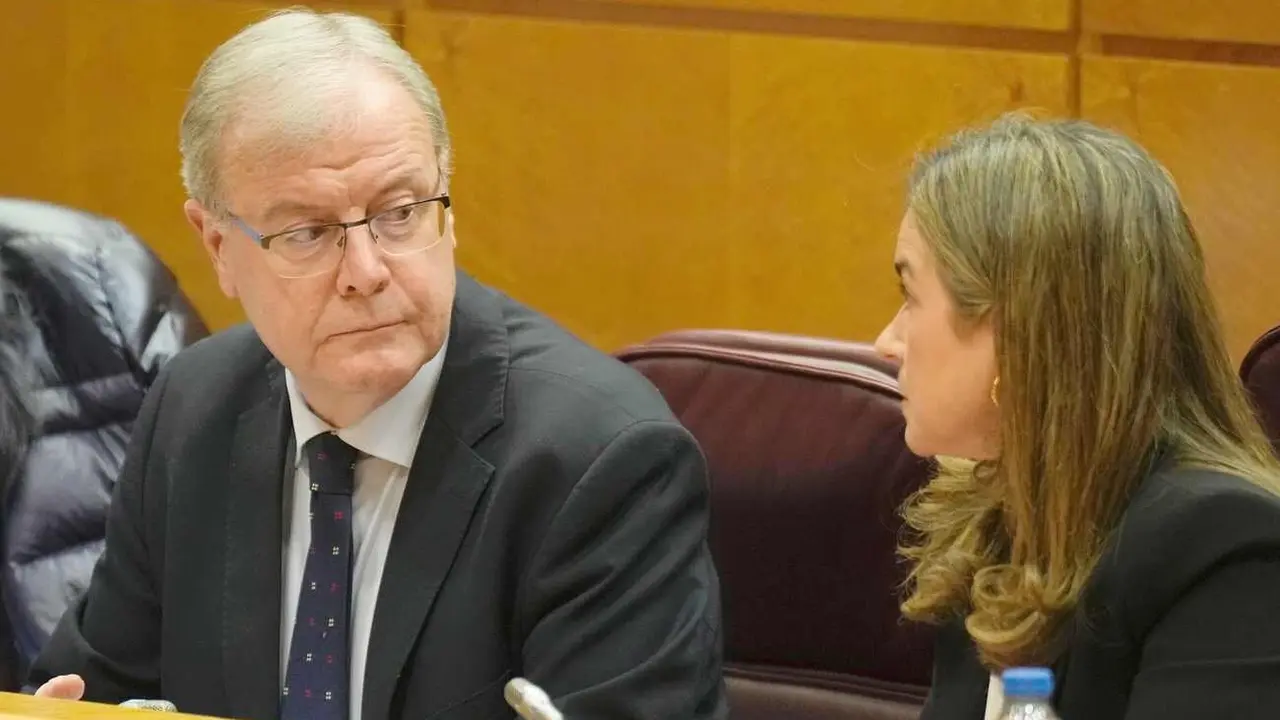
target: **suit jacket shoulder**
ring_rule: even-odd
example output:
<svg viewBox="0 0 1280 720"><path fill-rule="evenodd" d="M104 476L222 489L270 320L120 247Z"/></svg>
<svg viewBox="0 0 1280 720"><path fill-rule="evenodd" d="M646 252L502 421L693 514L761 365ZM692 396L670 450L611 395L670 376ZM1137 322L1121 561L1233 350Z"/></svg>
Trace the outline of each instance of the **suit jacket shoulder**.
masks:
<svg viewBox="0 0 1280 720"><path fill-rule="evenodd" d="M1280 497L1250 480L1216 470L1170 466L1153 473L1137 490L1091 582L1093 601L1104 603L1117 618L1130 638L1142 638L1175 602L1193 585L1220 566L1230 560L1280 551Z"/></svg>
<svg viewBox="0 0 1280 720"><path fill-rule="evenodd" d="M504 624L481 638L510 638L512 645L491 654L490 660L518 653L508 666L544 687L566 714L719 718L728 714L720 667L722 649L718 581L706 542L709 498L705 459L692 435L680 424L655 387L628 366L572 336L547 317L460 274L454 328L431 419L456 433L490 476L483 494L477 496L473 527L461 544L453 581L442 588L435 613L457 617L474 614L476 607L495 603ZM424 645L451 646L443 626L428 624ZM479 678L502 670L497 665L473 673ZM477 640L467 640L473 656Z"/></svg>
<svg viewBox="0 0 1280 720"><path fill-rule="evenodd" d="M223 416L232 421L243 410L264 398L275 383L280 382L279 389L283 389L282 377L283 368L274 358L251 326L245 322L197 341L176 355L163 369L168 377L160 413L178 423L191 418L203 423ZM159 426L162 430L167 425L162 421Z"/></svg>
<svg viewBox="0 0 1280 720"><path fill-rule="evenodd" d="M1236 708L1224 714L1233 717L1273 717L1275 707L1262 707L1263 689L1275 686L1271 669L1280 650L1280 629L1272 631L1273 599L1280 586L1280 497L1246 478L1218 471L1161 463L1138 487L1091 576L1083 599L1052 668L1056 676L1055 704L1063 717L1126 720L1201 718L1207 707ZM975 645L958 619L938 632L933 683L923 720L980 720L983 712L989 673L978 661Z"/></svg>
<svg viewBox="0 0 1280 720"><path fill-rule="evenodd" d="M478 286L480 291L491 293L501 313L509 344L509 366L503 402L503 431L508 434L523 435L526 428L544 440L543 449L572 454L586 461L595 455L624 430L638 423L660 423L685 432L657 389L637 371L581 341L545 316L496 291Z"/></svg>

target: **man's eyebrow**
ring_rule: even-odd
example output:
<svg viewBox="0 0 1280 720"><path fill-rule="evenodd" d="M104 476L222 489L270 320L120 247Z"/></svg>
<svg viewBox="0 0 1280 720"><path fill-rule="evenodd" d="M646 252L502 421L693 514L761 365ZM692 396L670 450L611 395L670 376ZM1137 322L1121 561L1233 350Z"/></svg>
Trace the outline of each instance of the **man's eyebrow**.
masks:
<svg viewBox="0 0 1280 720"><path fill-rule="evenodd" d="M427 174L411 170L403 170L387 177L380 186L378 194L382 195L397 190L407 188L421 188L425 189L431 185L430 181L426 180Z"/></svg>
<svg viewBox="0 0 1280 720"><path fill-rule="evenodd" d="M412 170L405 170L389 176L382 184L377 195L383 195L401 189L435 189L428 195L434 197L442 191L443 180L439 173L435 173L437 180L431 181L425 180L430 175ZM315 203L297 200L281 200L270 205L263 214L264 221L270 222L282 216L302 215L329 212L330 209Z"/></svg>
<svg viewBox="0 0 1280 720"><path fill-rule="evenodd" d="M403 169L389 176L382 184L378 194L383 195L398 190L407 188L427 193L419 199L438 196L443 192L444 176L438 169L425 170Z"/></svg>
<svg viewBox="0 0 1280 720"><path fill-rule="evenodd" d="M272 203L262 215L266 222L270 222L282 216L305 215L303 214L325 212L324 208L317 204L304 201L292 200L283 200Z"/></svg>

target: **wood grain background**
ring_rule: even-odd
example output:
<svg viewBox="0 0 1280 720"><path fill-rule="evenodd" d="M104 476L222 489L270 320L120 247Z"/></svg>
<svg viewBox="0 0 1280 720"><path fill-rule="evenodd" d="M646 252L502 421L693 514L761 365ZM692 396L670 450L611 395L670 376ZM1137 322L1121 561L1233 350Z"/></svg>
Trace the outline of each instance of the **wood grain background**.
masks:
<svg viewBox="0 0 1280 720"><path fill-rule="evenodd" d="M1237 358L1258 334L1280 321L1280 244L1270 236L1280 217L1280 4L1265 0L729 0L354 0L323 5L366 13L389 25L440 87L454 135L460 262L475 275L544 310L603 350L681 327L744 327L858 339L871 339L898 303L889 264L907 171L915 153L959 127L1017 108L1085 117L1130 133L1168 165L1179 182L1208 252L1212 281ZM146 238L170 265L214 328L243 320L238 306L221 297L196 240L182 218L176 132L186 88L206 53L241 26L286 3L199 0L0 0L0 85L12 101L0 117L5 157L0 166L0 193L62 202L116 217Z"/></svg>

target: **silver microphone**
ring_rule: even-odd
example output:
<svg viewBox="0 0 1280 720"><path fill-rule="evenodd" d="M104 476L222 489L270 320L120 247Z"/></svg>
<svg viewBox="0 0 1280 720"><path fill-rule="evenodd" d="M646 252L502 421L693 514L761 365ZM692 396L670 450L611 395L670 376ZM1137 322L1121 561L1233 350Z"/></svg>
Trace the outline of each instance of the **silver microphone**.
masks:
<svg viewBox="0 0 1280 720"><path fill-rule="evenodd" d="M504 692L504 697L509 706L524 720L563 720L563 716L553 704L545 691L523 678L514 678L505 685Z"/></svg>
<svg viewBox="0 0 1280 720"><path fill-rule="evenodd" d="M177 712L176 706L169 701L156 699L131 699L119 704L123 707L162 712Z"/></svg>

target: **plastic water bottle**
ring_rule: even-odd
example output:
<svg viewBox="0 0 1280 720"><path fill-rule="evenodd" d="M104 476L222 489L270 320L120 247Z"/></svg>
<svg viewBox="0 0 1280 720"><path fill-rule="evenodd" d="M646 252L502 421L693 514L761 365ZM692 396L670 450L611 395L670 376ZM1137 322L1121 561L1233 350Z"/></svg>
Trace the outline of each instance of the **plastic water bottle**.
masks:
<svg viewBox="0 0 1280 720"><path fill-rule="evenodd" d="M1002 682L1004 698L1004 709L1000 716L1001 720L1060 720L1051 704L1054 688L1054 676L1048 668L1028 667L1006 669L1002 675Z"/></svg>

